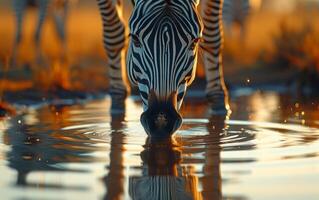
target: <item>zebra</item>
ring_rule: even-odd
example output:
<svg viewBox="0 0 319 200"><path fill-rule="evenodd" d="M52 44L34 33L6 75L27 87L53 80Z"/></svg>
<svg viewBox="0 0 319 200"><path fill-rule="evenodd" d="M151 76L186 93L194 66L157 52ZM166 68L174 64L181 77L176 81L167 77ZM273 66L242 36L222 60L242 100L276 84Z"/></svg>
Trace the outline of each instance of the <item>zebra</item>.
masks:
<svg viewBox="0 0 319 200"><path fill-rule="evenodd" d="M37 53L39 56L40 48L40 41L44 22L46 18L48 12L48 8L51 3L55 9L53 14L55 25L56 30L59 38L62 42L63 45L65 45L65 23L67 15L68 9L68 0L13 0L12 4L16 17L16 30L13 48L12 62L15 64L16 55L17 53L17 49L21 42L22 38L22 31L25 13L26 9L29 7L39 7L38 15L38 19L33 39L36 46Z"/></svg>
<svg viewBox="0 0 319 200"><path fill-rule="evenodd" d="M244 36L245 28L245 23L250 12L250 0L224 0L223 7L223 15L222 17L225 28L226 33L232 35L233 29L232 29L234 24L238 25L240 30L240 36Z"/></svg>
<svg viewBox="0 0 319 200"><path fill-rule="evenodd" d="M229 110L228 99L228 93L224 81L222 67L222 27L221 23L223 0L137 0L133 1L134 7L129 22L129 39L125 68L125 48L127 39L125 25L123 18L123 0L97 0L103 23L103 38L110 68L109 72L110 84L110 93L112 101L111 113L121 112L125 109L124 102L125 98L130 92L128 80L138 87L143 106L143 112L140 119L145 131L153 137L168 137L181 126L182 118L179 112L188 86L194 81L198 54L201 49L207 82L205 90L212 114L221 114L226 115Z"/></svg>

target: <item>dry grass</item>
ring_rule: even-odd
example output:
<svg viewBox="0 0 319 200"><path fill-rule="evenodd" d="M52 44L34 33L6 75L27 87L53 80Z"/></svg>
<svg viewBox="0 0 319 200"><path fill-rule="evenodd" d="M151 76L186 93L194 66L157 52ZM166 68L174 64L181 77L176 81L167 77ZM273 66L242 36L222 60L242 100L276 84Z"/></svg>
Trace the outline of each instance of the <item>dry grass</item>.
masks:
<svg viewBox="0 0 319 200"><path fill-rule="evenodd" d="M237 63L241 63L244 65L251 65L255 63L268 56L264 54L272 53L277 50L278 46L276 39L276 37L284 32L304 29L306 25L309 28L314 30L319 28L315 22L319 20L319 10L315 10L311 11L301 9L292 13L280 13L264 12L254 13L248 18L245 31L243 38L237 37L229 37L228 38L226 34L225 42L225 46L224 51L226 59L230 59ZM290 35L291 40L299 40L298 35ZM283 21L285 22L285 26L283 26ZM300 43L297 45L304 45ZM307 42L306 40L301 42ZM286 28L286 30L282 29Z"/></svg>
<svg viewBox="0 0 319 200"><path fill-rule="evenodd" d="M273 54L273 58L274 62L286 64L286 67L292 67L297 68L300 70L305 70L307 69L319 73L319 31L314 28L307 20L302 27L296 28L283 21L281 25L280 33L274 37L274 41L275 47Z"/></svg>

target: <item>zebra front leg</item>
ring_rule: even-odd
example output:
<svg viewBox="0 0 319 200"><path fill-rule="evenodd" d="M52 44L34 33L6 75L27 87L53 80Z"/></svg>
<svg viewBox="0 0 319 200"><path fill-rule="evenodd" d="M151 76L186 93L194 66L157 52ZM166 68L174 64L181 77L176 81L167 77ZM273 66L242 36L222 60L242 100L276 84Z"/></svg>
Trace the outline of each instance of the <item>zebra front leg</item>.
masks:
<svg viewBox="0 0 319 200"><path fill-rule="evenodd" d="M39 1L39 9L38 20L35 33L34 39L37 45L40 41L41 33L42 33L42 29L46 15L47 15L47 11L48 5L50 2L50 0L43 0Z"/></svg>
<svg viewBox="0 0 319 200"><path fill-rule="evenodd" d="M39 3L38 19L35 32L34 39L36 47L36 51L37 63L39 64L43 64L43 59L40 41L42 32L43 26L47 13L48 6L50 2L50 0L42 0L37 2Z"/></svg>
<svg viewBox="0 0 319 200"><path fill-rule="evenodd" d="M110 66L108 71L110 83L110 93L112 101L111 113L123 112L125 107L125 103L124 102L130 90L126 76L125 59L125 49L124 51L125 43L125 25L122 18L122 9L123 9L121 0L113 1L115 0L97 0L98 4L101 14L103 22L103 33L104 47L106 51L108 58L108 65Z"/></svg>
<svg viewBox="0 0 319 200"><path fill-rule="evenodd" d="M61 3L54 6L53 11L53 16L55 28L57 35L60 40L62 49L60 54L61 60L66 61L67 55L67 45L66 30L66 26L68 15L70 3L66 0L65 1Z"/></svg>
<svg viewBox="0 0 319 200"><path fill-rule="evenodd" d="M201 44L201 48L203 53L203 63L205 68L206 82L206 96L209 102L211 109L211 114L216 115L225 115L229 112L228 97L228 93L224 82L222 62L222 44L223 40L222 35L222 10L223 0L202 0L201 9L202 20L204 25L203 36L203 40Z"/></svg>
<svg viewBox="0 0 319 200"><path fill-rule="evenodd" d="M22 36L22 27L24 18L24 14L26 9L26 0L13 0L12 4L16 17L16 30L12 53L11 61L11 65L15 66L16 64L17 54L18 48L21 42Z"/></svg>

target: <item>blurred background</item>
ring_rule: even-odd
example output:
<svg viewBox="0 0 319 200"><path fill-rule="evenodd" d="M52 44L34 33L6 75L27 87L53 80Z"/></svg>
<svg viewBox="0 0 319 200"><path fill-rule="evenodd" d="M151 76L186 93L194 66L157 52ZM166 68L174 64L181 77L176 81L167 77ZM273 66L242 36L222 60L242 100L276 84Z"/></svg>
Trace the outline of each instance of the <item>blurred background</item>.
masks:
<svg viewBox="0 0 319 200"><path fill-rule="evenodd" d="M230 91L232 113L229 120L215 119L208 114L209 108L204 98L205 79L199 52L199 64L195 81L188 92L187 97L198 96L202 98L187 98L181 110L185 123L175 136L177 144L160 144L157 149L147 145L146 134L138 119L142 110L139 98L127 98L125 116L111 116L109 110L111 99L106 96L108 89L108 66L102 40L102 22L96 2L92 0L53 0L42 17L42 32L37 31L39 8L45 0L27 0L29 5L21 21L21 34L17 34L17 15L19 8L11 5L25 0L0 0L0 173L5 174L0 181L1 199L88 199L129 199L131 186L144 179L149 187L153 185L145 171L158 169L161 179L154 179L158 184L172 186L164 180L182 180L196 199L232 199L236 200L257 199L318 199L319 158L319 0L225 0L224 13L224 72L227 86ZM130 0L124 0L124 17L127 21L132 8ZM168 166L171 170L182 174L163 176L163 166ZM92 101L78 101L92 97L103 97Z"/></svg>
<svg viewBox="0 0 319 200"><path fill-rule="evenodd" d="M102 23L98 8L95 1L85 0L75 0L65 1L57 0L49 5L43 22L43 30L39 37L39 42L35 38L39 6L31 0L23 18L21 33L18 39L16 35L17 27L16 12L12 5L14 1L0 0L0 94L1 102L20 102L25 103L58 97L82 97L88 94L99 94L107 92L108 86L107 72L108 68L106 55L102 43ZM224 9L229 9L224 16L224 30L225 34L224 53L224 67L226 83L229 89L244 88L278 90L304 98L318 97L319 88L319 0L243 0L235 2L232 9L224 5ZM204 72L199 60L198 74L193 88L204 87ZM130 0L124 0L124 16L127 20L130 14L131 4Z"/></svg>

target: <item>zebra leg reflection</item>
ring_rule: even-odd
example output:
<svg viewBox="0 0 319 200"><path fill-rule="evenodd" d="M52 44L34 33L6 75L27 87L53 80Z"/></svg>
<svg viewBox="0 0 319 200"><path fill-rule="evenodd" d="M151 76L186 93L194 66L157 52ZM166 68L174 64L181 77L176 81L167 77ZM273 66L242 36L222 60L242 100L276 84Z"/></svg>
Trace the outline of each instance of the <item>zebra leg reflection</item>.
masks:
<svg viewBox="0 0 319 200"><path fill-rule="evenodd" d="M180 165L181 161L181 152L173 139L170 138L157 140L157 139L148 138L144 147L145 149L140 153L143 164L143 176L133 176L129 178L129 192L131 199L136 200L172 200L170 199L179 200L186 200L199 199L200 195L197 190L198 178L190 172L192 170L183 170L183 167Z"/></svg>
<svg viewBox="0 0 319 200"><path fill-rule="evenodd" d="M108 71L109 75L110 85L110 93L112 100L112 106L111 111L112 113L123 112L124 110L124 101L129 92L129 87L126 79L125 60L125 49L124 51L125 43L125 25L122 18L123 1L117 0L115 4L113 0L97 0L100 10L103 22L104 47L106 51L108 58L108 64L110 67Z"/></svg>
<svg viewBox="0 0 319 200"><path fill-rule="evenodd" d="M111 141L110 143L111 147L109 156L110 162L107 167L109 171L107 175L103 179L105 186L107 191L102 200L114 200L119 199L123 196L124 190L124 186L125 178L123 173L124 165L124 151L125 135L122 130L125 128L123 124L124 119L124 115L120 114L121 115L112 115L111 121L110 125L112 130L111 137Z"/></svg>
<svg viewBox="0 0 319 200"><path fill-rule="evenodd" d="M226 115L229 109L228 100L228 95L226 87L224 81L222 65L222 44L223 40L222 35L222 10L223 0L201 0L201 12L202 20L204 25L203 36L203 42L201 43L201 47L203 55L203 63L205 68L206 80L206 95L208 100L211 105L211 110L212 114L219 114Z"/></svg>
<svg viewBox="0 0 319 200"><path fill-rule="evenodd" d="M219 200L223 199L222 194L222 180L220 168L221 162L221 154L220 156L221 148L220 146L221 134L226 125L225 122L226 116L212 116L207 124L207 129L209 133L206 137L206 141L210 141L210 144L206 146L205 157L205 164L203 168L203 172L204 176L201 178L202 186L202 193L203 199L210 199Z"/></svg>

